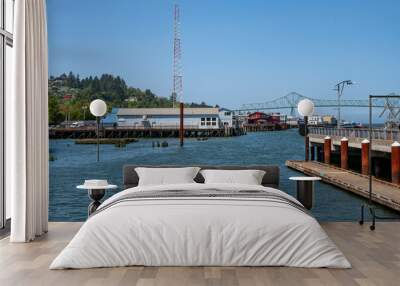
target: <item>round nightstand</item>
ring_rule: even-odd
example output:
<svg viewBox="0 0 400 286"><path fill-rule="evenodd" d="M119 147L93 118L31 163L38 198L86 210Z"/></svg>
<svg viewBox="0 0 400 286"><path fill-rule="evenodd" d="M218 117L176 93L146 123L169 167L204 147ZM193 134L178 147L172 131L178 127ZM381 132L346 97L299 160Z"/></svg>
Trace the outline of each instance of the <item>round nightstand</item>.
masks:
<svg viewBox="0 0 400 286"><path fill-rule="evenodd" d="M88 205L88 216L90 216L99 207L101 203L100 201L104 196L107 190L111 189L115 189L119 186L115 185L110 185L108 184L101 186L90 185L85 183L86 184L77 186L77 189L83 189L87 190L89 198L93 201Z"/></svg>
<svg viewBox="0 0 400 286"><path fill-rule="evenodd" d="M322 179L319 177L308 177L304 176L302 177L290 177L289 180L292 180L297 182L297 198L304 206L306 208L310 210L313 206L314 202L314 181L318 181Z"/></svg>

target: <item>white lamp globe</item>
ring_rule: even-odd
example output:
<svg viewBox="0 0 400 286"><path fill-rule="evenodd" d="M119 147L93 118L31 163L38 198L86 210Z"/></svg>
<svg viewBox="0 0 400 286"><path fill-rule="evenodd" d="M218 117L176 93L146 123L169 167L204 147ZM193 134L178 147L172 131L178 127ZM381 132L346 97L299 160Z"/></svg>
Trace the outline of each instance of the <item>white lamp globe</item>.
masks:
<svg viewBox="0 0 400 286"><path fill-rule="evenodd" d="M102 100L98 99L94 100L90 103L90 110L91 114L97 117L100 117L105 115L107 111L107 107L106 103Z"/></svg>
<svg viewBox="0 0 400 286"><path fill-rule="evenodd" d="M314 104L311 100L307 99L304 99L299 102L297 108L298 106L298 113L302 116L311 116L314 112Z"/></svg>

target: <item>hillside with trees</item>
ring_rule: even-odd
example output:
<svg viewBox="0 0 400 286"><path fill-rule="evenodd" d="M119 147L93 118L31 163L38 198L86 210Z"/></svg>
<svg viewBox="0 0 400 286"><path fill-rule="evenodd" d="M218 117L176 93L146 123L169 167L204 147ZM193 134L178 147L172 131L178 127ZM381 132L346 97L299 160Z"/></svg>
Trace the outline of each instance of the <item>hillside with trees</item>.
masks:
<svg viewBox="0 0 400 286"><path fill-rule="evenodd" d="M57 77L51 76L49 79L49 124L54 125L66 120L74 121L94 119L89 111L90 102L95 99L103 99L107 103L109 110L113 107L144 107L172 107L172 97L163 97L155 95L150 89L142 90L138 88L127 86L125 80L118 76L114 76L109 74L104 74L99 77L98 76L82 78L71 72L68 74L63 74ZM211 107L203 102L201 103L185 103L185 107Z"/></svg>

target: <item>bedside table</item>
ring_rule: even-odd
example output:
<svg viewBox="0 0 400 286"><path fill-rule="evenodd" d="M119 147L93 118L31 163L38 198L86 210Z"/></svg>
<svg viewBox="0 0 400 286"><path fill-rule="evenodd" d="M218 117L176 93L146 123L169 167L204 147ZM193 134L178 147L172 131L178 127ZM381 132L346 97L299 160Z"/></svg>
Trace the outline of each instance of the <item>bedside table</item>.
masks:
<svg viewBox="0 0 400 286"><path fill-rule="evenodd" d="M87 190L89 198L93 201L88 205L88 217L94 212L97 210L97 209L101 204L100 200L105 196L106 190L111 189L116 189L118 185L110 185L107 183L103 185L93 185L86 183L91 181L91 180L87 180L86 182L85 180L85 184L77 186L77 189L83 189Z"/></svg>
<svg viewBox="0 0 400 286"><path fill-rule="evenodd" d="M296 181L297 183L297 198L304 206L306 208L309 210L313 207L314 201L314 182L322 179L319 177L308 177L304 176L302 177L290 177L289 180Z"/></svg>

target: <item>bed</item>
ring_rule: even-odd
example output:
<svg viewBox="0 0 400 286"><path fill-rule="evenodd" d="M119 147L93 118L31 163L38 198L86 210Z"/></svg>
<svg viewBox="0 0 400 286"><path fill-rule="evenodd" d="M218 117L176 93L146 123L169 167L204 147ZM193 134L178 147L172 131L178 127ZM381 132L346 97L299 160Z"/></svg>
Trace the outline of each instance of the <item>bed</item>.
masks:
<svg viewBox="0 0 400 286"><path fill-rule="evenodd" d="M200 166L201 169L264 170L265 172L260 185L204 183L204 179L200 173L194 178L194 183L145 186L138 186L139 178L134 165L128 165L123 167L123 182L125 189L106 200L99 208L84 224L72 240L50 265L50 269L109 267L140 265L149 266L272 266L350 268L350 263L327 235L313 216L293 197L279 190L279 168L275 166ZM167 168L171 166L160 166Z"/></svg>

